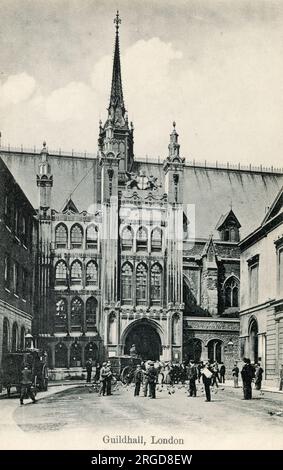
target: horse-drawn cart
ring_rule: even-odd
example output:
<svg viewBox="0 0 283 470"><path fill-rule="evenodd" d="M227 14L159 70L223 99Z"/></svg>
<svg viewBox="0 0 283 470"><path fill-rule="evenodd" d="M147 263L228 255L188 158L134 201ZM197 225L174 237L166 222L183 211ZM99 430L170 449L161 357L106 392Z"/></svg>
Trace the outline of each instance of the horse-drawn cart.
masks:
<svg viewBox="0 0 283 470"><path fill-rule="evenodd" d="M138 357L126 355L122 356L109 357L113 374L117 380L121 380L125 384L130 384L133 379L135 369L138 364L141 364L141 359Z"/></svg>

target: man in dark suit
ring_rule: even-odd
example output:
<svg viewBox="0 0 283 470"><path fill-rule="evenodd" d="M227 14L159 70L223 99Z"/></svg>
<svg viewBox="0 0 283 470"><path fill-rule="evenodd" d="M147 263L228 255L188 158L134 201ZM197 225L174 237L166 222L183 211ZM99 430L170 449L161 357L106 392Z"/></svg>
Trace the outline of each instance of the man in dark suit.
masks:
<svg viewBox="0 0 283 470"><path fill-rule="evenodd" d="M211 400L211 390L210 392L211 380L213 375L213 371L209 362L207 362L203 368L202 371L202 377L205 390L206 398L206 402L210 402Z"/></svg>
<svg viewBox="0 0 283 470"><path fill-rule="evenodd" d="M153 399L157 398L156 397L156 389L157 377L158 373L156 368L154 366L154 362L150 362L149 365L150 366L148 370L147 371L147 377L149 389L149 397Z"/></svg>
<svg viewBox="0 0 283 470"><path fill-rule="evenodd" d="M134 396L139 396L140 390L141 385L143 380L143 372L141 366L142 365L137 365L136 369L134 373L134 381L135 385Z"/></svg>
<svg viewBox="0 0 283 470"><path fill-rule="evenodd" d="M93 367L92 360L90 357L86 362L87 379L87 383L90 383L91 382L92 368Z"/></svg>
<svg viewBox="0 0 283 470"><path fill-rule="evenodd" d="M252 399L252 386L251 388L252 381L254 377L254 369L251 364L250 359L246 358L243 359L243 360L245 364L244 365L241 372L243 387L244 399L247 400Z"/></svg>
<svg viewBox="0 0 283 470"><path fill-rule="evenodd" d="M22 373L20 395L20 404L22 405L24 404L23 400L27 397L31 398L33 403L37 402L36 401L35 396L32 390L32 373L30 369L29 369L26 365L22 371Z"/></svg>
<svg viewBox="0 0 283 470"><path fill-rule="evenodd" d="M198 370L193 360L190 360L190 362L187 368L187 372L189 383L189 396L192 397L196 397L197 390L196 387L196 382L198 375Z"/></svg>

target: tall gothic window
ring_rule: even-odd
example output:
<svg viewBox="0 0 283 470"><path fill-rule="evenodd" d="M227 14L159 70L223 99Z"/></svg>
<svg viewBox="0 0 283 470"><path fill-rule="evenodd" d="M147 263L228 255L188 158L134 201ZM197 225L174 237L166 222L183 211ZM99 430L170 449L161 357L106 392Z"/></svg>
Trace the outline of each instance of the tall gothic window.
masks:
<svg viewBox="0 0 283 470"><path fill-rule="evenodd" d="M225 283L224 288L225 304L225 308L234 307L238 307L239 305L239 286L238 282L234 277L230 277Z"/></svg>
<svg viewBox="0 0 283 470"><path fill-rule="evenodd" d="M66 248L67 246L68 240L67 229L64 224L61 224L57 225L55 233L55 242L56 248Z"/></svg>
<svg viewBox="0 0 283 470"><path fill-rule="evenodd" d="M76 297L72 299L71 306L71 326L76 327L80 327L82 326L83 318L83 301L78 297Z"/></svg>
<svg viewBox="0 0 283 470"><path fill-rule="evenodd" d="M122 250L127 251L131 251L133 247L133 232L130 226L128 226L123 229L121 237L122 241Z"/></svg>
<svg viewBox="0 0 283 470"><path fill-rule="evenodd" d="M95 261L89 261L87 265L86 266L86 286L95 285L98 283L98 274L97 265Z"/></svg>
<svg viewBox="0 0 283 470"><path fill-rule="evenodd" d="M86 244L88 249L94 248L92 249L97 249L98 243L98 230L96 226L94 225L90 225L87 227L86 236Z"/></svg>
<svg viewBox="0 0 283 470"><path fill-rule="evenodd" d="M122 297L122 302L125 303L130 303L132 300L132 285L133 271L132 267L129 263L125 263L122 268Z"/></svg>
<svg viewBox="0 0 283 470"><path fill-rule="evenodd" d="M155 228L152 232L151 237L151 251L161 251L162 247L162 232L159 228Z"/></svg>
<svg viewBox="0 0 283 470"><path fill-rule="evenodd" d="M9 322L7 318L4 318L3 323L3 336L2 349L3 353L5 353L9 351L10 333L10 329Z"/></svg>
<svg viewBox="0 0 283 470"><path fill-rule="evenodd" d="M61 325L68 326L66 325L67 319L67 303L66 299L62 298L61 298L57 300L56 305L55 324L59 326L63 326Z"/></svg>
<svg viewBox="0 0 283 470"><path fill-rule="evenodd" d="M74 248L81 248L83 243L83 231L81 226L77 224L75 224L71 229L71 247Z"/></svg>
<svg viewBox="0 0 283 470"><path fill-rule="evenodd" d="M147 251L147 231L144 227L140 227L137 232L137 238L136 236L137 246L137 251Z"/></svg>
<svg viewBox="0 0 283 470"><path fill-rule="evenodd" d="M96 320L97 304L97 300L93 297L89 297L86 302L86 320L87 328L91 326L97 325L96 324Z"/></svg>
<svg viewBox="0 0 283 470"><path fill-rule="evenodd" d="M12 352L15 352L17 350L18 346L18 326L16 322L14 322L12 329Z"/></svg>
<svg viewBox="0 0 283 470"><path fill-rule="evenodd" d="M19 294L19 263L17 262L15 262L13 266L13 289L15 293L15 294Z"/></svg>
<svg viewBox="0 0 283 470"><path fill-rule="evenodd" d="M66 285L67 283L67 267L65 262L64 261L60 261L56 264L55 273L55 281L56 285Z"/></svg>
<svg viewBox="0 0 283 470"><path fill-rule="evenodd" d="M71 270L71 284L74 285L81 285L82 281L82 266L80 262L79 261L75 261L72 263Z"/></svg>
<svg viewBox="0 0 283 470"><path fill-rule="evenodd" d="M151 289L151 300L155 302L161 302L161 283L162 269L160 265L158 264L154 264L151 269L151 283L150 281Z"/></svg>
<svg viewBox="0 0 283 470"><path fill-rule="evenodd" d="M4 261L4 275L5 287L8 289L12 288L11 287L11 262L10 255L6 255Z"/></svg>
<svg viewBox="0 0 283 470"><path fill-rule="evenodd" d="M146 303L147 297L147 267L142 263L141 263L137 266L136 275L136 297L137 303L143 304Z"/></svg>

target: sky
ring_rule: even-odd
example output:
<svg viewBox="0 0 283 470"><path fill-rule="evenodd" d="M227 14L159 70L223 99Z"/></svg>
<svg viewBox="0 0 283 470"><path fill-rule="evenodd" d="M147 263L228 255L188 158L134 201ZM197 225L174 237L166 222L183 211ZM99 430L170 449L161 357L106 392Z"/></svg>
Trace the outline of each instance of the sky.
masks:
<svg viewBox="0 0 283 470"><path fill-rule="evenodd" d="M148 156L166 158L172 121L176 120L182 156L188 161L227 162L281 167L283 162L283 2L279 0L119 0L0 0L1 21L0 36L0 129L2 136L2 145L39 147L45 139L49 149L75 150L97 153L98 119L106 120L110 90L115 31L113 20L118 8L122 21L120 32L121 62L124 96L129 118L135 125L135 158Z"/></svg>

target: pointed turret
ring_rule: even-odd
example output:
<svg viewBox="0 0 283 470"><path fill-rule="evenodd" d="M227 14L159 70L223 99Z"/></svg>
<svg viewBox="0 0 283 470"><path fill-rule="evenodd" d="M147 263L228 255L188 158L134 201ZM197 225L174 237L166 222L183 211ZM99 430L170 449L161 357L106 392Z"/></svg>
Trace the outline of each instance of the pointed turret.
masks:
<svg viewBox="0 0 283 470"><path fill-rule="evenodd" d="M43 147L40 154L41 158L39 165L39 173L37 176L37 185L39 188L39 205L40 209L45 214L47 210L51 208L51 191L53 184L53 176L51 173L51 166L49 162L49 155L48 150L46 146L46 142L43 142Z"/></svg>
<svg viewBox="0 0 283 470"><path fill-rule="evenodd" d="M125 107L123 95L121 69L119 35L119 26L121 22L118 10L114 22L116 30L114 52L113 67L111 89L108 111L108 117L103 126L100 120L99 127L99 133L98 144L99 154L101 158L105 158L109 152L119 158L118 179L119 187L124 187L126 180L126 172L131 170L133 162L133 126L129 127L128 116Z"/></svg>
<svg viewBox="0 0 283 470"><path fill-rule="evenodd" d="M122 84L121 69L120 57L119 34L119 26L121 22L119 15L119 11L118 10L114 22L116 28L116 32L114 54L111 90L109 108L108 107L109 116L115 121L116 119L121 120L121 116L123 119L125 115L125 108L124 104Z"/></svg>
<svg viewBox="0 0 283 470"><path fill-rule="evenodd" d="M180 145L178 142L178 138L179 136L176 130L176 124L174 120L173 125L173 129L170 135L170 142L168 146L169 154L167 158L165 159L163 168L165 175L165 191L168 196L168 203L183 203L183 177L184 163L185 159L180 157Z"/></svg>

